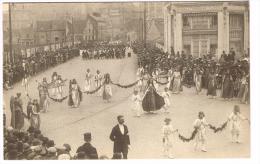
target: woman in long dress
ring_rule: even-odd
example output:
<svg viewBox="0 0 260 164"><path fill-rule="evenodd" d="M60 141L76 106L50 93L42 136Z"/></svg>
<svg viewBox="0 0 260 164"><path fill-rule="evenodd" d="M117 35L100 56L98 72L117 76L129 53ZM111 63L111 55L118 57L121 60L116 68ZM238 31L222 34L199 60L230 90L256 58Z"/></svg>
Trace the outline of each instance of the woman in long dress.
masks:
<svg viewBox="0 0 260 164"><path fill-rule="evenodd" d="M49 104L48 99L48 84L46 78L43 78L43 79L42 83L38 83L38 88L39 94L40 104L39 102L40 110L43 112L47 112Z"/></svg>
<svg viewBox="0 0 260 164"><path fill-rule="evenodd" d="M217 83L216 78L217 78L215 73L214 70L211 70L211 71L208 77L208 85L207 85L208 87L207 92L207 96L210 95L211 97L212 98L216 96Z"/></svg>
<svg viewBox="0 0 260 164"><path fill-rule="evenodd" d="M59 74L58 77L56 81L56 88L57 86L56 97L58 99L62 99L63 97L63 86L65 85L64 81L66 80L62 80L61 76Z"/></svg>
<svg viewBox="0 0 260 164"><path fill-rule="evenodd" d="M82 100L82 93L79 86L78 85L75 79L74 78L71 82L70 80L69 93L69 101L68 105L73 107L75 108L79 107L80 103Z"/></svg>
<svg viewBox="0 0 260 164"><path fill-rule="evenodd" d="M194 75L194 79L196 91L196 94L199 94L201 92L202 80L202 72L198 67L195 71Z"/></svg>
<svg viewBox="0 0 260 164"><path fill-rule="evenodd" d="M144 96L142 103L143 110L150 113L155 111L159 110L165 105L164 98L157 93L153 84L153 80L150 78L147 82L147 88L145 93Z"/></svg>
<svg viewBox="0 0 260 164"><path fill-rule="evenodd" d="M23 78L22 81L22 86L24 87L25 91L25 95L27 95L28 94L29 82L28 83L29 78L28 80L29 77L27 73L25 73Z"/></svg>
<svg viewBox="0 0 260 164"><path fill-rule="evenodd" d="M31 109L30 122L31 127L35 128L36 129L40 129L40 116L39 105L37 100L35 100L34 99L33 104Z"/></svg>
<svg viewBox="0 0 260 164"><path fill-rule="evenodd" d="M21 93L17 93L17 96L14 101L15 118L15 123L13 124L15 124L14 128L20 130L23 128L24 124L24 119L23 108L23 104L21 98L20 99Z"/></svg>
<svg viewBox="0 0 260 164"><path fill-rule="evenodd" d="M104 79L104 83L103 96L103 100L106 100L108 103L112 97L112 89L110 84L111 80L110 81L110 76L107 72L107 74L105 74Z"/></svg>
<svg viewBox="0 0 260 164"><path fill-rule="evenodd" d="M52 92L51 92L53 97L56 98L58 89L57 88L56 83L58 76L57 72L54 72L52 76Z"/></svg>
<svg viewBox="0 0 260 164"><path fill-rule="evenodd" d="M172 92L175 94L176 94L180 93L181 85L181 75L179 70L178 72L176 68L173 73L173 77L174 79L173 84L173 88Z"/></svg>
<svg viewBox="0 0 260 164"><path fill-rule="evenodd" d="M228 69L223 78L222 91L222 98L227 99L231 99L233 96L233 79L230 73L230 70Z"/></svg>
<svg viewBox="0 0 260 164"><path fill-rule="evenodd" d="M87 69L87 71L85 81L85 85L84 90L86 91L90 91L91 87L91 82L92 76L90 72L90 69Z"/></svg>
<svg viewBox="0 0 260 164"><path fill-rule="evenodd" d="M248 84L247 77L244 71L241 79L240 82L240 87L238 95L238 97L241 103L246 103L247 98L246 98L248 94Z"/></svg>
<svg viewBox="0 0 260 164"><path fill-rule="evenodd" d="M10 103L11 117L11 127L15 128L15 109L14 105L15 97L13 96L12 95L10 99Z"/></svg>

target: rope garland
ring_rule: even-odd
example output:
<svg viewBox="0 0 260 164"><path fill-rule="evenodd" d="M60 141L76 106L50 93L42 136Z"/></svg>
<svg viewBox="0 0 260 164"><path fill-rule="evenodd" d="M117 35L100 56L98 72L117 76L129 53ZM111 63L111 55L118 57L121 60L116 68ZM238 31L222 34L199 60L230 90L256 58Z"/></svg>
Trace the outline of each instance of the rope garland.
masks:
<svg viewBox="0 0 260 164"><path fill-rule="evenodd" d="M178 135L179 139L183 141L184 142L189 142L194 139L198 131L197 127L196 129L195 127L190 137L188 138L185 137L180 134Z"/></svg>
<svg viewBox="0 0 260 164"><path fill-rule="evenodd" d="M209 128L213 130L214 132L215 133L220 132L224 129L226 128L228 121L224 122L220 127L216 127L210 124L209 123Z"/></svg>
<svg viewBox="0 0 260 164"><path fill-rule="evenodd" d="M54 98L52 98L52 97L48 95L49 98L55 102L60 102L60 103L64 101L64 100L68 98L68 96L66 96L60 99Z"/></svg>
<svg viewBox="0 0 260 164"><path fill-rule="evenodd" d="M137 80L137 81L131 84L126 85L122 85L117 83L113 83L111 80L111 84L115 85L122 88L129 88L135 86L138 82L140 80Z"/></svg>

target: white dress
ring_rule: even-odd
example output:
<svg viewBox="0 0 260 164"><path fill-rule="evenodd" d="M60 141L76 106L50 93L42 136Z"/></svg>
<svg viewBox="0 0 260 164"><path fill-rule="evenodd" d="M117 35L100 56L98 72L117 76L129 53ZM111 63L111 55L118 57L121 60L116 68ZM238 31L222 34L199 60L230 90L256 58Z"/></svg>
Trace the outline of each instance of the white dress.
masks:
<svg viewBox="0 0 260 164"><path fill-rule="evenodd" d="M163 147L164 155L167 155L169 158L173 158L173 147L174 137L173 135L175 131L172 126L171 124L169 125L165 125L162 127L163 143Z"/></svg>
<svg viewBox="0 0 260 164"><path fill-rule="evenodd" d="M84 90L86 91L90 91L91 85L91 81L92 75L89 73L86 74L85 85Z"/></svg>
<svg viewBox="0 0 260 164"><path fill-rule="evenodd" d="M196 119L194 123L193 122L193 126L198 128L198 132L196 136L196 142L202 142L206 141L206 127L208 124L205 119L205 118L201 119Z"/></svg>
<svg viewBox="0 0 260 164"><path fill-rule="evenodd" d="M170 99L169 101L170 93L169 92L165 92L165 90L162 94L162 98L163 97L165 102L165 106L168 107L170 106Z"/></svg>
<svg viewBox="0 0 260 164"><path fill-rule="evenodd" d="M135 111L136 116L140 116L141 114L142 108L141 104L142 100L140 96L141 95L136 94L138 95L133 95L132 98L133 103L134 102L133 107L134 113Z"/></svg>
<svg viewBox="0 0 260 164"><path fill-rule="evenodd" d="M241 121L245 120L246 119L243 115L239 114L235 114L232 112L229 117L230 125L230 129L232 134L240 134L241 128Z"/></svg>

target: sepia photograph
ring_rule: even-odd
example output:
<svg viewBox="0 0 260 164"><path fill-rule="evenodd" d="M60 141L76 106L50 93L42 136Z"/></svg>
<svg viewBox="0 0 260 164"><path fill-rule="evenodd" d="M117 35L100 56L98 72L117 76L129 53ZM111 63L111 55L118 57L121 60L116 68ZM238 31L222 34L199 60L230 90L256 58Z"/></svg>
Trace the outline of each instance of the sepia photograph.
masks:
<svg viewBox="0 0 260 164"><path fill-rule="evenodd" d="M251 4L249 0L235 1L190 1L144 1L78 2L11 2L2 2L2 71L3 139L1 152L4 160L94 160L159 159L251 159L252 133L251 108L250 65L250 12Z"/></svg>

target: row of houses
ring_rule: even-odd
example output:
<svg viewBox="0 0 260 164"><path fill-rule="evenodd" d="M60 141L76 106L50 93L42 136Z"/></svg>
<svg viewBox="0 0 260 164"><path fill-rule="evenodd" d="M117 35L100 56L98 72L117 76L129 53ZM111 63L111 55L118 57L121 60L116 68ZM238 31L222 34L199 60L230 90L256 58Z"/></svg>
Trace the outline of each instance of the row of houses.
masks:
<svg viewBox="0 0 260 164"><path fill-rule="evenodd" d="M111 26L108 21L104 20L106 19L97 13L87 15L86 19L82 20L73 19L61 20L57 20L37 21L29 27L23 28L18 29L20 30L12 29L12 39L13 45L19 45L23 47L37 46L44 45L52 44L61 43L72 41L77 42L88 42L95 41L108 40L112 37L108 34L112 34L109 31ZM9 32L8 28L4 30L4 44L9 44Z"/></svg>

